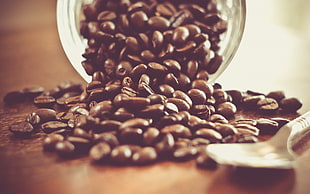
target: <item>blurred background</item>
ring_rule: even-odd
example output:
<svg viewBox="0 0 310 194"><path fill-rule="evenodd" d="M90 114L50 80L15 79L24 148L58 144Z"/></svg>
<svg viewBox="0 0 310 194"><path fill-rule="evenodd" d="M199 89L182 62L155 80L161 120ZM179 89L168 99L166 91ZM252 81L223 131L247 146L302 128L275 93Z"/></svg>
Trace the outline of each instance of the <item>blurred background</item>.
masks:
<svg viewBox="0 0 310 194"><path fill-rule="evenodd" d="M288 96L300 96L306 92L309 88L308 84L305 80L309 77L310 63L310 0L247 0L247 17L244 35L239 50L228 68L217 81L222 84L224 88L231 89L248 89L266 92L273 90L284 90ZM24 85L35 84L49 85L63 81L63 79L82 80L70 65L63 51L59 41L56 24L56 0L43 1L39 0L0 0L0 41L1 45L0 49L0 77L1 81L0 86L9 85L12 90L21 88L13 88L16 86L20 87L20 80L23 80ZM31 75L26 73L18 75L18 78L4 79L5 75L12 73L17 68L22 72L32 69ZM298 87L291 86L292 80L296 83L300 83ZM46 80L46 77L53 77L53 80ZM57 66L63 66L61 71ZM1 94L7 91L0 91Z"/></svg>

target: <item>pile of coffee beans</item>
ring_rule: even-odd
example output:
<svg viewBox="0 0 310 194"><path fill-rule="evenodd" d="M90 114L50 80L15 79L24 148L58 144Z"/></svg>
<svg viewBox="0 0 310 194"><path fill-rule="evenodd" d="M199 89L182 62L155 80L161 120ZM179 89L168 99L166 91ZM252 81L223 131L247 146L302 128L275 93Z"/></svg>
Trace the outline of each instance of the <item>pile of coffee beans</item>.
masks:
<svg viewBox="0 0 310 194"><path fill-rule="evenodd" d="M104 72L104 82L116 79L122 79L130 74L131 71L137 67L140 71L135 73L141 74L141 71L147 71L150 78L150 83L158 88L165 81L175 85L179 88L187 87L190 80L199 78L208 79L209 75L216 73L222 63L222 57L218 52L220 47L221 35L227 31L227 21L222 18L220 13L217 9L216 2L212 0L174 1L150 0L146 1L126 0L115 1L113 0L96 0L92 3L83 5L82 12L84 16L81 22L80 29L81 34L87 41L88 45L83 56L85 59L82 64L87 73L92 76L96 71Z"/></svg>
<svg viewBox="0 0 310 194"><path fill-rule="evenodd" d="M3 99L7 105L31 100L38 109L28 115L24 120L12 124L8 129L18 137L28 137L35 133L47 134L43 142L44 150L54 152L65 159L88 155L93 162L100 163L108 162L121 165L145 165L161 160L185 161L196 158L198 167L216 168L216 163L209 158L205 151L206 146L215 143L256 143L261 135L274 135L280 127L287 123L287 119L276 117L279 113L295 113L303 104L296 98L287 98L282 91L275 91L267 94L251 91L224 90L220 84L208 82L210 76L216 73L222 63L222 57L218 52L222 35L227 29L227 23L217 9L216 1L210 0L174 1L152 0L143 1L129 0L95 0L90 4L85 4L82 8L83 16L80 27L81 35L87 40L88 46L83 55L85 59L82 63L85 71L93 78L85 87L78 83L67 81L48 91L41 87L26 88L20 91L9 92ZM256 119L237 119L236 116L239 111L258 112L269 117Z"/></svg>
<svg viewBox="0 0 310 194"><path fill-rule="evenodd" d="M26 88L20 91L8 92L3 101L8 105L31 100L38 109L28 115L25 120L14 123L8 129L18 137L28 137L36 133L47 134L43 141L44 150L54 152L63 158L74 158L87 155L96 163L107 163L122 165L144 165L163 160L183 161L192 159L196 159L198 167L216 168L216 163L209 158L205 151L207 145L215 143L256 143L261 135L274 135L278 129L290 120L276 117L280 112L289 113L296 112L301 106L301 102L296 98L287 98L282 91L276 91L266 94L250 91L224 90L220 84L211 84L199 79L191 83L190 89L186 90L175 89L171 86L169 87L172 91L163 90L149 94L145 89L154 90L150 87L136 90L120 80L111 81L105 84L99 79L102 72L93 74L93 80L84 87L80 84L68 81L62 83L53 89L46 92L42 87ZM236 114L241 111L257 112L268 117L256 119L236 119Z"/></svg>

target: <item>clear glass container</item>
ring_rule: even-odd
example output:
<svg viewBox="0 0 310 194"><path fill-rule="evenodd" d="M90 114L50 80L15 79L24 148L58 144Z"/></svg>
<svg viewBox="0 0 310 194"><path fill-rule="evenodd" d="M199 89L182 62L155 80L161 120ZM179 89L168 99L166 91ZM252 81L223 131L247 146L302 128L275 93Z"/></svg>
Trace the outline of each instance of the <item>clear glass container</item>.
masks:
<svg viewBox="0 0 310 194"><path fill-rule="evenodd" d="M57 24L60 40L63 48L70 62L75 69L87 82L91 82L91 76L86 73L81 63L84 59L82 56L87 46L87 40L80 35L80 22L82 17L82 5L85 3L89 3L93 0L57 0ZM229 64L236 53L241 41L244 30L246 15L246 5L245 0L215 0L217 7L220 12L221 17L227 21L227 31L221 35L220 48L218 52L223 58L222 63L216 73L210 75L209 82L213 83L226 68Z"/></svg>

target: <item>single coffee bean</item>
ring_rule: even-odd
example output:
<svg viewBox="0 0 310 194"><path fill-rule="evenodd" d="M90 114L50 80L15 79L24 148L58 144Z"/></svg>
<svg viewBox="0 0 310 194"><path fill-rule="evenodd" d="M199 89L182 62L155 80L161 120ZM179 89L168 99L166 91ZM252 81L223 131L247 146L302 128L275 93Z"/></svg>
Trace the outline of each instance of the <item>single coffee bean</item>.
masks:
<svg viewBox="0 0 310 194"><path fill-rule="evenodd" d="M195 147L182 147L180 148L176 148L178 149L174 150L173 154L173 158L179 161L182 161L191 159L197 155L198 153L198 149Z"/></svg>
<svg viewBox="0 0 310 194"><path fill-rule="evenodd" d="M141 165L143 165L151 163L157 160L157 153L155 149L155 148L146 146L140 149L136 152L133 154L132 159L133 163Z"/></svg>
<svg viewBox="0 0 310 194"><path fill-rule="evenodd" d="M129 111L122 107L118 109L113 113L113 116L112 116L114 120L121 121L125 121L131 119L135 117L134 113L129 112Z"/></svg>
<svg viewBox="0 0 310 194"><path fill-rule="evenodd" d="M203 93L205 92L199 89L193 88L194 89L190 89L187 93L187 94L191 99L194 105L195 104L205 104L207 98L206 93Z"/></svg>
<svg viewBox="0 0 310 194"><path fill-rule="evenodd" d="M75 146L70 142L66 140L62 140L64 141L58 141L55 145L55 150L56 152L60 157L67 158L73 157L75 154Z"/></svg>
<svg viewBox="0 0 310 194"><path fill-rule="evenodd" d="M295 112L302 107L302 103L299 99L292 97L290 98L285 98L280 101L280 106L281 108L284 112L293 113Z"/></svg>
<svg viewBox="0 0 310 194"><path fill-rule="evenodd" d="M165 106L162 104L156 104L152 105L149 105L145 108L139 111L138 115L143 118L155 118L162 117L165 113L164 114Z"/></svg>
<svg viewBox="0 0 310 194"><path fill-rule="evenodd" d="M183 125L179 124L172 124L174 125L169 125L164 127L160 130L162 134L163 133L169 133L173 135L175 139L180 138L188 138L192 136L192 134L189 128Z"/></svg>
<svg viewBox="0 0 310 194"><path fill-rule="evenodd" d="M157 12L161 15L166 17L170 17L176 13L176 9L174 5L172 3L168 2L165 2L161 3L157 5L156 6L156 12Z"/></svg>
<svg viewBox="0 0 310 194"><path fill-rule="evenodd" d="M265 96L263 95L257 95L255 96L248 96L244 98L243 97L242 104L246 109L256 109L257 107L257 102L265 98Z"/></svg>
<svg viewBox="0 0 310 194"><path fill-rule="evenodd" d="M30 123L33 127L37 127L41 122L41 119L39 115L34 112L29 114L28 114L26 118L26 121Z"/></svg>
<svg viewBox="0 0 310 194"><path fill-rule="evenodd" d="M122 99L120 104L124 107L129 110L133 110L138 111L136 110L142 109L149 105L150 103L150 102L149 98L143 97L127 97Z"/></svg>
<svg viewBox="0 0 310 194"><path fill-rule="evenodd" d="M255 126L254 126L251 124L242 123L234 125L237 130L239 134L250 134L256 136L258 136L259 132L259 129Z"/></svg>
<svg viewBox="0 0 310 194"><path fill-rule="evenodd" d="M154 145L154 143L156 143L159 139L160 132L157 128L153 127L149 127L144 131L143 136L143 143L146 145Z"/></svg>
<svg viewBox="0 0 310 194"><path fill-rule="evenodd" d="M267 97L275 99L278 103L279 102L286 97L285 96L285 95L283 91L271 91L273 92L269 92L266 96Z"/></svg>
<svg viewBox="0 0 310 194"><path fill-rule="evenodd" d="M270 119L261 118L257 120L256 126L259 130L259 134L261 135L265 135L267 134L271 135L275 134L278 130L279 129L278 124L277 122Z"/></svg>
<svg viewBox="0 0 310 194"><path fill-rule="evenodd" d="M127 128L143 128L141 129L148 127L151 123L152 122L148 119L138 118L132 118L134 119L130 119L124 122L119 126L119 130L123 130Z"/></svg>
<svg viewBox="0 0 310 194"><path fill-rule="evenodd" d="M238 133L237 129L232 125L228 124L223 124L217 123L215 126L216 131L217 131L224 137L228 136L232 136Z"/></svg>
<svg viewBox="0 0 310 194"><path fill-rule="evenodd" d="M186 102L190 107L194 104L193 103L190 97L184 92L180 90L175 90L173 93L172 97L174 98L178 98L183 100L186 101Z"/></svg>
<svg viewBox="0 0 310 194"><path fill-rule="evenodd" d="M168 98L167 101L168 102L172 103L176 105L179 111L186 111L190 110L191 107L190 106L185 100L178 98Z"/></svg>
<svg viewBox="0 0 310 194"><path fill-rule="evenodd" d="M76 128L73 129L73 133L72 135L76 137L80 137L82 138L91 140L93 138L92 134L91 134L85 130L81 128L76 127Z"/></svg>
<svg viewBox="0 0 310 194"><path fill-rule="evenodd" d="M175 141L173 135L169 133L166 134L165 133L159 142L155 144L155 148L158 154L163 155L164 155L172 151L175 144Z"/></svg>
<svg viewBox="0 0 310 194"><path fill-rule="evenodd" d="M228 121L223 115L219 114L212 114L209 119L210 121L218 123L223 123L224 124L228 123Z"/></svg>
<svg viewBox="0 0 310 194"><path fill-rule="evenodd" d="M37 109L34 113L38 115L40 117L40 121L41 123L53 120L56 120L56 111L54 109L46 108L39 108L41 109Z"/></svg>
<svg viewBox="0 0 310 194"><path fill-rule="evenodd" d="M142 144L143 132L144 131L140 128L130 128L128 127L121 130L118 137L119 137L119 141L123 144L133 144L138 145Z"/></svg>
<svg viewBox="0 0 310 194"><path fill-rule="evenodd" d="M73 136L69 136L65 139L74 145L75 149L75 153L78 154L83 154L88 153L88 152L92 145L90 140L88 139L87 139L80 137Z"/></svg>
<svg viewBox="0 0 310 194"><path fill-rule="evenodd" d="M44 88L40 86L36 86L32 87L29 87L22 89L22 93L27 97L25 98L32 99L40 95L44 92Z"/></svg>
<svg viewBox="0 0 310 194"><path fill-rule="evenodd" d="M266 98L259 100L257 103L258 110L263 111L265 113L272 113L278 109L279 107L279 105L276 100L272 98L266 97Z"/></svg>
<svg viewBox="0 0 310 194"><path fill-rule="evenodd" d="M170 25L170 21L163 17L159 16L154 16L149 18L148 23L149 27L155 30L159 30L162 31L168 29L168 28Z"/></svg>
<svg viewBox="0 0 310 194"><path fill-rule="evenodd" d="M11 125L10 124L9 130L15 135L19 137L26 137L33 133L35 130L33 126L28 122L24 121L20 121L22 122L16 122Z"/></svg>
<svg viewBox="0 0 310 194"><path fill-rule="evenodd" d="M189 35L189 31L188 28L187 28L183 26L178 26L180 27L175 28L172 36L172 40L177 46L177 44L181 44L185 43L185 42L188 38L190 34Z"/></svg>
<svg viewBox="0 0 310 194"><path fill-rule="evenodd" d="M57 130L64 128L67 128L68 126L68 124L63 122L57 121L50 121L43 123L41 126L42 130L46 133L50 133Z"/></svg>
<svg viewBox="0 0 310 194"><path fill-rule="evenodd" d="M108 100L104 100L106 101L102 101L98 103L90 109L89 114L90 116L95 117L101 117L104 113L109 112L111 111L113 107L112 106L112 102Z"/></svg>
<svg viewBox="0 0 310 194"><path fill-rule="evenodd" d="M103 11L99 13L97 17L97 20L101 22L104 21L110 21L116 19L117 17L116 13L112 11Z"/></svg>
<svg viewBox="0 0 310 194"><path fill-rule="evenodd" d="M200 128L202 129L198 129L195 133L195 136L198 137L200 137L208 139L213 143L221 142L222 138L223 138L221 134L215 130L214 129L204 128Z"/></svg>
<svg viewBox="0 0 310 194"><path fill-rule="evenodd" d="M53 106L56 102L56 99L54 97L50 96L38 96L34 98L34 103L37 107L42 108L49 108Z"/></svg>
<svg viewBox="0 0 310 194"><path fill-rule="evenodd" d="M207 98L209 98L213 95L214 89L212 85L208 83L206 82L208 81L197 79L193 81L192 84L192 88L194 88L202 90L204 92L205 92Z"/></svg>
<svg viewBox="0 0 310 194"><path fill-rule="evenodd" d="M93 146L92 147L89 152L89 156L92 161L97 162L101 162L103 161L110 156L111 150L111 148L109 144L104 142L100 142Z"/></svg>
<svg viewBox="0 0 310 194"><path fill-rule="evenodd" d="M146 24L146 23L148 20L149 19L147 15L144 11L135 11L137 12L133 12L130 16L130 22L133 26L134 27L140 30L144 28Z"/></svg>
<svg viewBox="0 0 310 194"><path fill-rule="evenodd" d="M233 103L229 102L224 102L222 103L221 103L217 106L216 111L217 113L222 115L226 117L226 118L230 118L234 117L235 113L236 115L237 109L237 108Z"/></svg>
<svg viewBox="0 0 310 194"><path fill-rule="evenodd" d="M167 84L162 84L158 86L158 89L159 93L169 98L172 97L172 96L174 92L175 91L173 87Z"/></svg>

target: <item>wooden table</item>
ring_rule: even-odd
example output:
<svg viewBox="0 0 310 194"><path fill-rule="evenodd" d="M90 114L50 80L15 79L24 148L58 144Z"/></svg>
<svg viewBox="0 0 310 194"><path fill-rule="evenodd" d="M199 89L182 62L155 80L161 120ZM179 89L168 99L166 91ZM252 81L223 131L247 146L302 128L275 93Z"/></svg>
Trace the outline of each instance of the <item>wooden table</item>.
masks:
<svg viewBox="0 0 310 194"><path fill-rule="evenodd" d="M306 151L298 160L296 170L272 170L244 169L222 166L215 170L206 170L197 168L194 161L182 162L178 163L166 161L142 167L133 166L121 167L105 165L92 165L87 157L71 160L60 160L54 154L43 152L41 144L43 136L39 135L35 138L25 139L16 139L8 130L8 126L18 119L22 119L36 107L28 103L9 106L5 106L1 101L0 106L0 193L6 194L21 193L25 194L48 193L70 194L99 193L132 193L136 194L167 193L171 194L188 193L192 194L215 193L309 193L310 164L310 150ZM6 92L32 86L40 85L47 89L51 89L62 81L69 80L85 83L73 69L69 63L62 49L58 38L55 13L56 1L50 1L30 0L26 1L8 0L2 0L0 8L0 41L1 45L0 60L1 64L0 79L0 98L2 99ZM220 79L223 86L244 89L270 89L275 90L279 89L287 91L289 95L298 97L305 101L300 113L310 110L309 77L309 56L300 54L303 60L295 60L294 69L289 72L281 70L281 76L265 76L261 82L263 86L254 81L260 76L254 73L258 65L250 66L245 59L238 64L244 50L241 46L240 53L233 62L232 66L222 75L226 77ZM242 72L251 72L244 75L244 81L236 74L238 68L242 68ZM264 59L266 64L261 64L261 68L268 67L268 59ZM300 53L305 51L300 49Z"/></svg>

